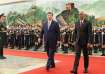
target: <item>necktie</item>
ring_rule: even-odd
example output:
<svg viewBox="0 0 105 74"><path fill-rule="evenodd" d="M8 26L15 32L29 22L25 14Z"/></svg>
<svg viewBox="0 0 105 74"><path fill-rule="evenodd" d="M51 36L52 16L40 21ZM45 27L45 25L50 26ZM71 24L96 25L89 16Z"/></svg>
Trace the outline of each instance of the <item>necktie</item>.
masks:
<svg viewBox="0 0 105 74"><path fill-rule="evenodd" d="M83 21L80 21L80 28L83 24Z"/></svg>

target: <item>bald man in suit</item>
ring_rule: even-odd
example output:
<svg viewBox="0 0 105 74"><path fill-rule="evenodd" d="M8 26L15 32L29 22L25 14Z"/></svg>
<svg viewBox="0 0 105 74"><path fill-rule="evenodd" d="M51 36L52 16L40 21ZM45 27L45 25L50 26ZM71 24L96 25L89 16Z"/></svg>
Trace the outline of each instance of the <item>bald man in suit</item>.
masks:
<svg viewBox="0 0 105 74"><path fill-rule="evenodd" d="M88 51L88 46L91 41L90 38L91 38L92 30L92 24L88 21L85 19L85 15L82 11L79 15L79 19L80 18L78 22L76 22L75 27L75 52L76 52L74 64L73 69L71 72L72 73L77 74L78 67L81 53L81 51L83 51L84 61L84 73L88 73L89 60Z"/></svg>

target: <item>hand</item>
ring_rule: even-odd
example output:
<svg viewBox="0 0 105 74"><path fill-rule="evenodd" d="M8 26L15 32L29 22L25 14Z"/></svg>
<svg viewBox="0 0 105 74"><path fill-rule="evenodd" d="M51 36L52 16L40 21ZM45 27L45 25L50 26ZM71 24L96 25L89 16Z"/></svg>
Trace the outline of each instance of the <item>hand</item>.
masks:
<svg viewBox="0 0 105 74"><path fill-rule="evenodd" d="M89 43L88 42L87 47L91 47L91 44Z"/></svg>
<svg viewBox="0 0 105 74"><path fill-rule="evenodd" d="M39 38L38 37L38 41L40 44L42 40Z"/></svg>
<svg viewBox="0 0 105 74"><path fill-rule="evenodd" d="M60 41L57 41L57 44L60 44Z"/></svg>
<svg viewBox="0 0 105 74"><path fill-rule="evenodd" d="M77 42L73 42L73 45L77 44L75 43Z"/></svg>
<svg viewBox="0 0 105 74"><path fill-rule="evenodd" d="M57 41L57 45L59 48L60 44L60 41Z"/></svg>

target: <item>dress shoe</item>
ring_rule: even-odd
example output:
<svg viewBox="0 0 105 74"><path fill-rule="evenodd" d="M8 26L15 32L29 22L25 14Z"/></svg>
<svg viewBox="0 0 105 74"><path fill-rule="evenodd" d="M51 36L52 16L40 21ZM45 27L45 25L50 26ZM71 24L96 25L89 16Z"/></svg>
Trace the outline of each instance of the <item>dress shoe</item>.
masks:
<svg viewBox="0 0 105 74"><path fill-rule="evenodd" d="M6 59L6 57L2 56L0 56L0 59Z"/></svg>
<svg viewBox="0 0 105 74"><path fill-rule="evenodd" d="M72 70L71 72L70 70L70 73L77 74L77 71Z"/></svg>
<svg viewBox="0 0 105 74"><path fill-rule="evenodd" d="M55 68L55 65L52 65L51 68Z"/></svg>
<svg viewBox="0 0 105 74"><path fill-rule="evenodd" d="M88 73L88 69L86 69L85 68L84 73Z"/></svg>
<svg viewBox="0 0 105 74"><path fill-rule="evenodd" d="M46 67L46 70L49 71L50 69L50 67Z"/></svg>
<svg viewBox="0 0 105 74"><path fill-rule="evenodd" d="M100 55L103 56L105 56L105 54Z"/></svg>
<svg viewBox="0 0 105 74"><path fill-rule="evenodd" d="M69 52L64 52L65 54Z"/></svg>

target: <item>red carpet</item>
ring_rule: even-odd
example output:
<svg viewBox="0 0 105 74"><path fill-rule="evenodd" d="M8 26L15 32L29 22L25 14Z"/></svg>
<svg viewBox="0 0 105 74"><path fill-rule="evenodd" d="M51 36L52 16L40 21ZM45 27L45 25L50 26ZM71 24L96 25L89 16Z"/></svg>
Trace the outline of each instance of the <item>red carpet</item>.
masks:
<svg viewBox="0 0 105 74"><path fill-rule="evenodd" d="M56 68L55 69L51 69L48 73L45 69L45 67L44 67L37 69L36 69L26 72L20 74L71 74L70 71L71 69L72 71L72 68L74 60L74 56L72 55L66 55L60 54L56 54L55 59L61 61L57 63L56 64ZM87 74L105 74L105 57L90 57L90 58L89 73ZM10 55L23 56L28 57L39 58L46 59L47 57L45 53L37 52L26 51L14 50L5 50L5 55ZM81 58L79 67L78 72L78 74L83 74L83 59Z"/></svg>

